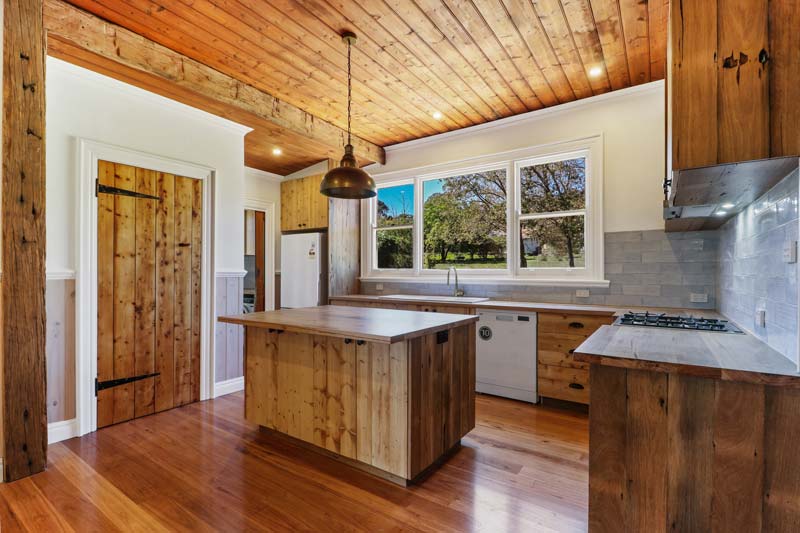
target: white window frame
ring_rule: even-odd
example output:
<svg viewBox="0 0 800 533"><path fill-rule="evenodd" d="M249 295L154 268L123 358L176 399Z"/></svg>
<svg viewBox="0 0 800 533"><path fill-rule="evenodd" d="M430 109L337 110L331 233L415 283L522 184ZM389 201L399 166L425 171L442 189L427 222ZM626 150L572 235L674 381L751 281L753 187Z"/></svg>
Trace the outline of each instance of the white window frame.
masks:
<svg viewBox="0 0 800 533"><path fill-rule="evenodd" d="M602 264L597 265L595 261L597 254L596 237L591 233L595 228L597 221L589 214L596 214L597 209L590 209L590 204L592 199L593 177L596 171L592 166L593 154L591 148L545 155L522 160L517 160L514 164L515 189L521 192L521 169L525 167L552 162L581 158L585 160L585 205L583 209L559 212L527 213L522 212L522 194L515 194L514 225L514 233L515 239L520 233L521 225L523 221L547 218L559 218L567 216L584 216L584 236L585 266L581 267L549 268L523 268L520 263L522 251L518 242L514 273L515 277L537 279L561 278L566 279L580 279L591 278L590 271L598 267L602 270ZM602 233L599 237L602 250ZM598 222L602 227L602 217Z"/></svg>
<svg viewBox="0 0 800 533"><path fill-rule="evenodd" d="M412 272L416 272L418 268L416 249L415 242L418 223L417 198L419 196L414 178L377 183L377 190L398 186L411 184L413 186L412 193L412 204L414 208L413 221L412 225L395 226L389 231L412 228L412 246L413 266L409 269L382 269L377 267L377 256L376 251L378 226L377 223L377 196L363 203L371 205L366 218L367 222L366 231L369 233L367 241L371 244L368 251L368 270L372 272L379 272L383 275L394 276L407 276ZM362 225L362 235L365 229Z"/></svg>
<svg viewBox="0 0 800 533"><path fill-rule="evenodd" d="M584 138L515 150L436 165L391 172L372 174L379 188L414 183L414 225L413 269L378 269L375 254L375 237L377 198L362 202L362 279L369 281L440 283L445 279L446 269L424 269L423 210L423 182L505 167L508 193L507 210L507 269L459 269L459 278L475 284L490 284L494 283L532 285L590 287L607 287L610 283L604 279L603 176L603 134L598 134ZM520 180L519 168L535 163L574 158L586 157L585 267L524 269L520 267L520 245L517 238L521 221L530 218L521 214L521 199L518 193Z"/></svg>

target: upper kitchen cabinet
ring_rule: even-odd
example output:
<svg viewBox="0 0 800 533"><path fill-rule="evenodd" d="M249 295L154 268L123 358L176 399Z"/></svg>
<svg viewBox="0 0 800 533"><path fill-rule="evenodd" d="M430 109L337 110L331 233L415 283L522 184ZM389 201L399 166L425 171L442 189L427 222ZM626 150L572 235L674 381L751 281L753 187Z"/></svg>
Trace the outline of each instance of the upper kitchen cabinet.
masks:
<svg viewBox="0 0 800 533"><path fill-rule="evenodd" d="M670 3L670 33L668 55L668 163L671 171L742 161L800 154L800 107L796 104L800 95L800 33L795 30L800 24L800 11L795 3L778 0L685 0Z"/></svg>
<svg viewBox="0 0 800 533"><path fill-rule="evenodd" d="M318 191L323 175L313 175L302 178L281 182L281 230L285 232L303 230L324 229L328 228L329 199Z"/></svg>
<svg viewBox="0 0 800 533"><path fill-rule="evenodd" d="M670 3L667 87L667 176L664 214L668 231L708 230L717 228L778 182L796 167L800 150L800 108L800 31L800 12L795 3L778 0L683 0Z"/></svg>

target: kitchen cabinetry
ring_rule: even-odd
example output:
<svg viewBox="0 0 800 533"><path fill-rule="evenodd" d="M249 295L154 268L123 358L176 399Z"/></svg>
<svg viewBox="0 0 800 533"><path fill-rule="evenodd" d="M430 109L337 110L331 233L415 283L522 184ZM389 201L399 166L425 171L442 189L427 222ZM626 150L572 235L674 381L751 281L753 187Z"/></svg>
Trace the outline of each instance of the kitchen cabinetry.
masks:
<svg viewBox="0 0 800 533"><path fill-rule="evenodd" d="M329 206L329 199L318 191L323 175L315 175L281 182L281 230L285 232L303 230L319 230L328 228Z"/></svg>
<svg viewBox="0 0 800 533"><path fill-rule="evenodd" d="M603 325L612 324L615 318L610 310L607 315L541 311L537 312L537 381L538 395L542 397L585 404L589 404L589 365L574 360L573 351L587 338ZM352 300L331 298L331 304L342 305L463 314L476 314L476 308L460 306L436 305L428 303L400 303L377 300Z"/></svg>
<svg viewBox="0 0 800 533"><path fill-rule="evenodd" d="M672 171L732 162L800 154L800 107L796 105L800 94L800 37L796 29L800 24L800 11L794 3L765 0L686 0L670 3L670 29L668 71L668 170Z"/></svg>
<svg viewBox="0 0 800 533"><path fill-rule="evenodd" d="M537 371L539 396L585 404L589 404L589 365L575 360L572 353L578 346L601 326L613 323L613 316L585 315L561 313L540 313L538 315L538 338L537 342L538 362Z"/></svg>

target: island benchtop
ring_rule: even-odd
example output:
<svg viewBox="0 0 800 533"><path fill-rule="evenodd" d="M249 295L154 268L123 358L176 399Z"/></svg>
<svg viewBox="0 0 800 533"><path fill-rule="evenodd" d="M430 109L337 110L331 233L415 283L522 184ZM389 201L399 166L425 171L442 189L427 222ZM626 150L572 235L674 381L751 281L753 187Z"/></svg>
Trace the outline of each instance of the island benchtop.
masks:
<svg viewBox="0 0 800 533"><path fill-rule="evenodd" d="M328 306L288 309L219 317L219 321L248 327L269 328L301 333L356 339L389 344L477 322L479 317L472 315L420 312L373 308L328 305Z"/></svg>
<svg viewBox="0 0 800 533"><path fill-rule="evenodd" d="M795 363L749 333L738 334L698 331L690 331L614 325L605 325L600 328L573 351L575 359L582 362L610 366L666 372L674 372L729 381L776 385L800 386L800 374Z"/></svg>

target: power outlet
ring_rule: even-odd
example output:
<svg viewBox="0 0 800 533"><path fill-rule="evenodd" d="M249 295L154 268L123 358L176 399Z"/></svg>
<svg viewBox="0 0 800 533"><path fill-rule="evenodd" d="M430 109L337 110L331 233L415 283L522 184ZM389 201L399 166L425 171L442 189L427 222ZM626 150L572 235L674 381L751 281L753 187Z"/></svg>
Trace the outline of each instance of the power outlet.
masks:
<svg viewBox="0 0 800 533"><path fill-rule="evenodd" d="M588 289L577 289L575 293L576 297L581 298L586 298L590 297L590 290Z"/></svg>
<svg viewBox="0 0 800 533"><path fill-rule="evenodd" d="M375 287L375 290L378 291L383 291L384 288L382 283L377 283Z"/></svg>
<svg viewBox="0 0 800 533"><path fill-rule="evenodd" d="M766 326L766 310L761 309L756 311L755 321L758 328L765 328Z"/></svg>
<svg viewBox="0 0 800 533"><path fill-rule="evenodd" d="M796 263L798 258L797 245L797 241L792 240L784 243L783 256L783 260L785 263L792 264Z"/></svg>
<svg viewBox="0 0 800 533"><path fill-rule="evenodd" d="M690 302L693 303L707 303L708 301L708 295L705 293L690 293Z"/></svg>

